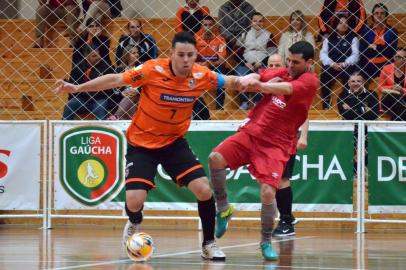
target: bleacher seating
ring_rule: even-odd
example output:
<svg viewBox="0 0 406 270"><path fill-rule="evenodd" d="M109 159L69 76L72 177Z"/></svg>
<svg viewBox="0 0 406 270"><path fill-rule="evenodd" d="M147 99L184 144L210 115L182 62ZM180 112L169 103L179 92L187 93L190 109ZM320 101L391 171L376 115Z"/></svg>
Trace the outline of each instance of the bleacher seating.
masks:
<svg viewBox="0 0 406 270"><path fill-rule="evenodd" d="M0 87L0 120L37 119L60 119L67 95L55 96L51 90L56 79L68 77L71 67L71 56L72 50L67 39L60 30L65 27L62 22L58 23L55 28L48 31L47 37L49 48L41 49L33 49L35 22L32 20L14 19L12 20L0 20L0 62L1 68ZM164 57L169 56L171 39L175 33L173 29L175 22L174 18L166 19L153 18L144 21L144 31L153 35L159 48L159 56ZM237 102L231 99L236 95L231 91L227 91L225 109L220 111L214 109L213 97L209 94L205 94L205 99L210 109L212 119L243 119L248 112L238 110ZM121 18L108 23L106 30L111 35L111 59L114 59L114 50L128 20ZM268 16L265 24L267 29L274 33L277 42L282 32L286 30L289 18L285 16ZM316 97L310 115L310 119L340 119L337 110L321 111L320 99ZM397 28L400 35L399 46L406 46L406 16L402 14L393 14L388 21ZM309 29L315 33L317 28L317 18L313 16L306 19L310 22ZM338 95L340 88L336 87L333 94Z"/></svg>

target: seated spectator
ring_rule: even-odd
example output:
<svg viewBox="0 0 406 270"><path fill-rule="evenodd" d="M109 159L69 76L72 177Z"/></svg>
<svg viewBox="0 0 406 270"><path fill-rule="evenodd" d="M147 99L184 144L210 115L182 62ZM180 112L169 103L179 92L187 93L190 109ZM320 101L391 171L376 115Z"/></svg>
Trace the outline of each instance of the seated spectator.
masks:
<svg viewBox="0 0 406 270"><path fill-rule="evenodd" d="M80 8L75 0L39 0L39 6L36 11L36 40L33 47L36 48L43 48L45 44L44 45L44 40L46 29L51 27L52 25L56 23L58 19L64 19L67 27L67 32L72 43L77 34L76 30L78 23L78 19L80 12Z"/></svg>
<svg viewBox="0 0 406 270"><path fill-rule="evenodd" d="M137 105L139 96L139 88L128 86L123 89L119 92L119 96L115 95L116 98L113 97L114 104L118 105L113 109L114 113L110 119L111 120L130 120L137 109ZM121 73L132 68L136 67L141 64L140 60L140 51L138 47L134 45L127 45L124 50L123 59L123 65L116 69L116 73Z"/></svg>
<svg viewBox="0 0 406 270"><path fill-rule="evenodd" d="M353 30L354 33L359 33L362 29L365 23L366 18L366 14L365 9L363 4L363 0L324 0L323 6L319 16L319 24L320 30L318 38L320 42L322 37L326 37L333 32L333 26L335 23L334 21L340 16L344 15L348 18L348 22L349 28Z"/></svg>
<svg viewBox="0 0 406 270"><path fill-rule="evenodd" d="M208 16L203 19L202 24L203 26L201 30L195 35L197 44L198 55L197 62L201 65L206 66L210 69L222 74L226 74L229 72L225 66L226 46L225 39L221 36L217 29L215 20L210 16ZM216 109L223 109L224 104L225 94L222 88L217 89L216 105Z"/></svg>
<svg viewBox="0 0 406 270"><path fill-rule="evenodd" d="M116 18L121 16L122 6L120 0L106 0L107 4L108 4L111 17L112 18ZM90 7L93 4L94 0L82 0L82 3L83 13L85 17Z"/></svg>
<svg viewBox="0 0 406 270"><path fill-rule="evenodd" d="M367 80L378 77L380 71L384 65L388 64L395 54L398 42L398 34L395 28L388 25L387 20L389 13L388 8L382 3L377 3L372 10L372 25L368 27L361 33L360 46L361 59L360 60L360 68L364 73Z"/></svg>
<svg viewBox="0 0 406 270"><path fill-rule="evenodd" d="M378 118L379 114L379 106L378 97L376 92L370 91L365 87L365 80L359 72L354 72L349 78L347 86L343 90L339 96L338 103L338 109L340 114L344 120L374 120Z"/></svg>
<svg viewBox="0 0 406 270"><path fill-rule="evenodd" d="M354 71L359 59L359 43L358 39L348 25L348 21L345 16L341 16L336 21L336 25L333 32L324 40L320 54L320 60L322 64L322 70L320 75L321 93L323 109L331 109L331 88L335 79L340 79L343 85L347 82L350 75Z"/></svg>
<svg viewBox="0 0 406 270"><path fill-rule="evenodd" d="M235 70L238 76L243 76L253 72L257 72L259 68L265 67L268 56L276 52L277 48L274 42L272 33L264 29L264 17L260 12L255 12L252 17L251 28L247 33L243 33L237 41L237 45L242 49L243 53L239 52L242 56ZM247 110L249 106L248 97L246 93L240 93L240 109ZM254 98L254 102L256 102L261 98L261 94L255 94Z"/></svg>
<svg viewBox="0 0 406 270"><path fill-rule="evenodd" d="M307 23L304 15L301 10L297 10L290 14L289 27L287 32L282 33L279 44L278 49L278 53L282 58L286 62L289 50L288 50L290 46L299 41L303 40L308 42L315 47L315 41L313 35L307 29Z"/></svg>
<svg viewBox="0 0 406 270"><path fill-rule="evenodd" d="M204 17L208 16L210 13L208 6L199 6L199 0L186 0L186 6L179 8L176 13L176 32L186 31L187 32L197 33L201 28L202 21Z"/></svg>
<svg viewBox="0 0 406 270"><path fill-rule="evenodd" d="M222 36L226 39L228 49L231 53L238 37L240 37L242 33L244 33L248 31L251 25L251 20L255 10L251 4L244 0L229 0L220 6L218 13L218 17L220 25L220 32Z"/></svg>
<svg viewBox="0 0 406 270"><path fill-rule="evenodd" d="M406 78L405 80L406 72L406 48L399 48L396 52L393 63L388 65L384 66L380 74L379 81L379 89L382 95L382 106L383 111L391 116L391 120L400 121L406 121Z"/></svg>
<svg viewBox="0 0 406 270"><path fill-rule="evenodd" d="M110 41L108 37L104 35L102 25L97 21L90 17L86 22L86 27L83 32L79 35L75 41L73 46L72 63L72 70L76 66L82 63L85 58L85 52L89 47L97 48L102 60L106 65L111 66L112 64L109 54Z"/></svg>
<svg viewBox="0 0 406 270"><path fill-rule="evenodd" d="M143 33L142 24L140 20L136 19L128 22L127 27L126 25L127 34L122 35L119 40L119 43L116 50L116 66L118 67L123 65L122 58L123 53L124 49L127 45L133 45L137 46L140 50L140 57L139 62L143 63L148 60L157 58L158 54L158 49L155 41L153 37L149 34Z"/></svg>
<svg viewBox="0 0 406 270"><path fill-rule="evenodd" d="M64 120L74 120L77 115L84 113L93 113L97 120L103 120L107 118L111 105L110 101L112 93L112 89L99 92L91 92L72 94L64 108L63 117ZM85 61L75 67L71 72L69 83L80 84L100 76L102 75L114 73L114 69L103 61L97 48L92 47L88 47L85 51Z"/></svg>

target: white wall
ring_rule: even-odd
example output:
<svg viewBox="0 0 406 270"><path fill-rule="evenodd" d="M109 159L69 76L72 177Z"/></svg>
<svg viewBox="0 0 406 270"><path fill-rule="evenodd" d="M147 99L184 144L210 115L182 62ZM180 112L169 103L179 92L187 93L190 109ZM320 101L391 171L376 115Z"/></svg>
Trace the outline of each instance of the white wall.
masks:
<svg viewBox="0 0 406 270"><path fill-rule="evenodd" d="M178 7L185 4L185 1L177 0L121 0L124 10L123 15L126 17L134 17L138 15L148 18L151 17L173 17ZM260 12L267 16L277 15L288 15L293 11L297 9L301 10L307 15L314 15L319 13L323 0L249 0L250 3ZM382 2L386 4L390 10L391 13L406 13L406 7L405 0L378 0L374 1L370 0L363 0L369 14L374 4L378 2ZM20 18L34 18L35 14L35 9L38 4L38 0L20 0ZM201 4L206 5L210 8L211 12L214 16L217 16L219 6L227 0L200 0Z"/></svg>

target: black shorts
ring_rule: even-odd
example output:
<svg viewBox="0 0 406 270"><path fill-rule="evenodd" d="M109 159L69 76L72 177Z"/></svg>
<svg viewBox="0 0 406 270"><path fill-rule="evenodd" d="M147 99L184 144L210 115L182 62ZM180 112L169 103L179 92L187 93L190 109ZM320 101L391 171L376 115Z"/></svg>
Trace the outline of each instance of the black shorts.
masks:
<svg viewBox="0 0 406 270"><path fill-rule="evenodd" d="M161 164L166 173L170 176L175 183L180 186L186 186L192 181L198 178L206 176L205 171L199 161L190 148L186 140L181 138L169 145L158 149L150 149L128 145L126 157L126 190L134 190L136 189L149 190L156 187L154 181L157 171L158 164Z"/></svg>
<svg viewBox="0 0 406 270"><path fill-rule="evenodd" d="M296 154L292 154L294 155L290 155L290 157L287 163L286 164L282 177L282 178L286 178L290 179L292 177L293 171L295 160Z"/></svg>

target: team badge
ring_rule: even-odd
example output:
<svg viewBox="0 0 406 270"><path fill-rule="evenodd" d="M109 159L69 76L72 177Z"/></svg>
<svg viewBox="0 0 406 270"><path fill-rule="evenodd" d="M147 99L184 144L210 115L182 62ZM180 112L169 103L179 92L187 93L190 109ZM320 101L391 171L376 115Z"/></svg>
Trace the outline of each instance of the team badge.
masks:
<svg viewBox="0 0 406 270"><path fill-rule="evenodd" d="M122 135L117 131L102 127L89 126L72 129L65 133L60 140L60 180L65 190L76 200L81 203L89 206L96 205L116 195L122 182L122 156L123 142Z"/></svg>
<svg viewBox="0 0 406 270"><path fill-rule="evenodd" d="M194 89L196 85L196 81L192 79L188 81L188 85L190 89Z"/></svg>

